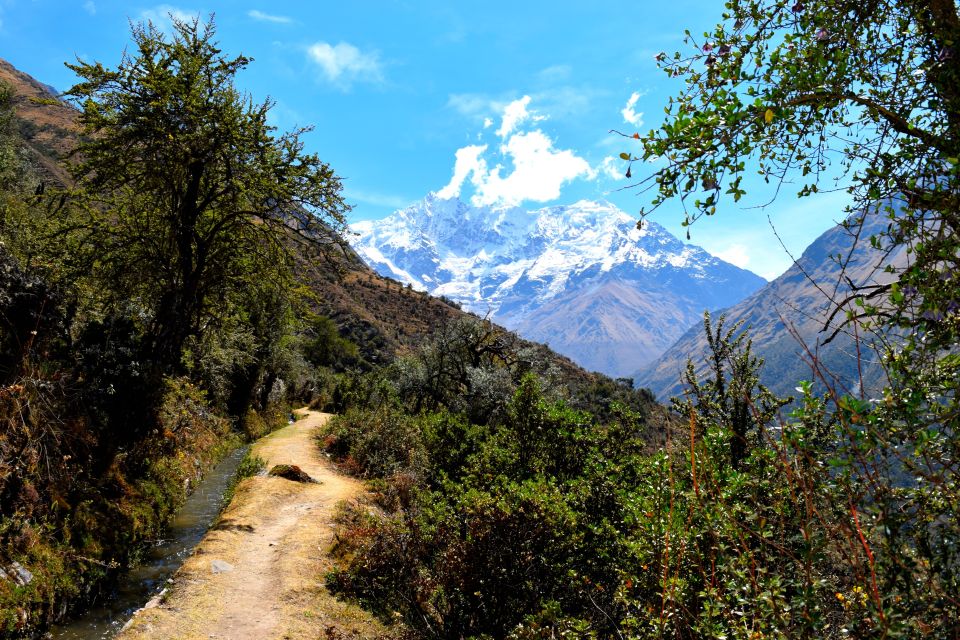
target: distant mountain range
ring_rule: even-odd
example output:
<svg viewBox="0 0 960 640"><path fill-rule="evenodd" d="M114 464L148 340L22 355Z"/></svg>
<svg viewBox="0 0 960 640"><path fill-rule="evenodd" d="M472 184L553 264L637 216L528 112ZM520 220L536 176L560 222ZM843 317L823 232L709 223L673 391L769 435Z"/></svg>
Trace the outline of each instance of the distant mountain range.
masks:
<svg viewBox="0 0 960 640"><path fill-rule="evenodd" d="M741 321L753 340L753 352L766 360L760 380L780 396L797 395L795 388L800 380L812 380L820 392L826 389L825 383L844 393L860 394L860 381L868 394L882 388L885 378L876 352L869 346L877 340L873 334L851 324L843 326L845 314L841 311L829 327L826 322L837 301L843 299L851 292L850 283L859 286L887 282L893 277L882 270L887 264L904 265L908 257L904 250L890 255L870 247L869 236L883 231L888 221L878 214L868 216L861 230L837 225L814 241L790 269L755 293L725 311L727 328ZM689 357L701 373L706 369L707 344L701 321L695 324L655 362L635 374L636 385L650 388L662 402L682 392L681 374ZM842 329L829 344L823 345L838 327ZM811 367L811 354L816 354L817 371ZM860 338L859 350L855 336Z"/></svg>
<svg viewBox="0 0 960 640"><path fill-rule="evenodd" d="M767 283L757 275L716 258L697 246L683 244L658 224L647 221L639 231L634 218L609 203L588 201L530 211L516 207L473 207L457 199L442 199L432 195L383 219L353 224L352 246L378 273L458 302L467 309L490 317L528 339L544 342L585 367L615 376L627 376L657 358L709 309L714 310L735 304Z"/></svg>

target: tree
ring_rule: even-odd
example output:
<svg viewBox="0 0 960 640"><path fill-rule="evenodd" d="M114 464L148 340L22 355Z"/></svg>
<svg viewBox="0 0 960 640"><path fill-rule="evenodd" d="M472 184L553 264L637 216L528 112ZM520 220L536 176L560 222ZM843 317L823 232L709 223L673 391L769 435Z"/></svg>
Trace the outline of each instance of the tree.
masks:
<svg viewBox="0 0 960 640"><path fill-rule="evenodd" d="M0 192L4 193L10 189L16 181L19 165L16 156L16 151L11 133L14 116L13 95L12 88L4 83L0 83Z"/></svg>
<svg viewBox="0 0 960 640"><path fill-rule="evenodd" d="M891 249L905 245L913 246L912 266L898 274L899 281L853 292L871 301L891 293L892 311L865 304L860 316L879 316L916 327L920 315L924 331L958 304L954 296L943 296L944 281L953 292L960 286L957 264L960 241L960 12L954 0L911 0L900 2L877 0L728 0L723 22L700 39L687 32L691 52L656 57L668 76L682 79L687 88L669 102L665 124L641 138L641 155L622 154L629 161L658 159L662 165L639 185L654 190L653 209L676 197L684 204L686 226L715 213L725 195L737 202L746 193L745 174L755 168L778 189L797 180L798 194L805 197L824 188L829 174L838 180L828 188L846 189L854 196L851 210L861 215L880 212L889 217L887 231L871 241ZM949 344L952 332L940 341Z"/></svg>
<svg viewBox="0 0 960 640"><path fill-rule="evenodd" d="M212 328L229 307L230 294L261 278L283 278L287 272L287 249L294 237L318 246L335 241L348 209L341 197L341 181L317 155L304 153L303 128L277 136L268 121L272 101L257 103L234 87L234 76L251 62L247 57L228 58L216 45L214 22L183 21L171 16L173 31L169 39L151 23L132 26L133 53L125 53L116 69L81 61L68 65L82 80L66 92L80 107L84 138L77 151L74 173L87 214L86 230L94 268L118 301L133 300L146 318L149 355L161 374L182 370L183 346Z"/></svg>
<svg viewBox="0 0 960 640"><path fill-rule="evenodd" d="M726 430L727 460L731 468L738 469L750 452L750 441L759 439L756 431L775 420L778 410L788 402L777 398L759 381L763 360L753 355L751 351L752 345L746 333L741 331L741 323L735 324L733 328L725 330L725 316L721 316L714 329L709 312L705 313L703 324L709 347L710 371L703 382L698 379L693 361L689 360L683 379L688 386L687 400L674 402L674 408L678 413L695 421L697 436L703 437L709 423Z"/></svg>
<svg viewBox="0 0 960 640"><path fill-rule="evenodd" d="M881 286L852 283L853 295L836 301L837 314L895 331L898 342L884 355L891 382L880 399L852 399L831 391L829 407L804 388L804 403L793 416L826 442L804 450L805 465L818 465L829 459L830 473L823 481L829 494L847 507L822 522L837 542L833 552L847 564L843 573L855 582L864 608L853 634L904 637L932 634L955 638L960 611L960 522L956 517L960 496L957 454L960 449L960 356L960 130L960 6L953 0L727 0L723 22L701 39L688 33L689 53L657 56L666 74L684 81L685 89L669 103L665 124L641 138L640 155L622 154L628 161L657 159L660 164L639 186L654 191L653 208L677 197L685 204L685 226L716 213L726 195L737 201L746 193L744 174L756 168L778 191L797 180L798 196L808 196L826 187L845 189L852 195L851 240L857 243L865 216L885 216L886 230L869 239L874 246L908 251L909 263L889 270L895 277Z"/></svg>
<svg viewBox="0 0 960 640"><path fill-rule="evenodd" d="M683 78L687 90L670 102L665 125L643 138L643 158L662 158L666 163L648 179L657 190L655 206L677 196L702 195L687 214L686 223L714 213L722 193L737 199L745 193L742 183L747 159L756 159L765 178L782 182L800 173L802 196L818 190L818 181L836 157L858 206L871 206L887 198L905 202L912 210L934 215L956 233L960 208L957 180L960 151L960 69L957 64L960 42L960 16L953 0L912 0L901 2L838 0L729 0L723 22L701 41L687 32L693 52L656 58L668 76Z"/></svg>

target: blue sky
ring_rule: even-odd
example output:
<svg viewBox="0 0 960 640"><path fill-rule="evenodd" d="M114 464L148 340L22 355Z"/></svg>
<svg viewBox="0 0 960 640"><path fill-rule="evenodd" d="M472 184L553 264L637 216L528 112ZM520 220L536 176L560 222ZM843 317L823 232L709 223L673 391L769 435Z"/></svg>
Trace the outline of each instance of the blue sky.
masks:
<svg viewBox="0 0 960 640"><path fill-rule="evenodd" d="M656 68L654 55L680 49L685 27L696 33L708 29L724 10L722 0L674 0L667 2L552 1L542 2L367 1L262 2L187 0L161 4L91 0L0 0L0 55L24 71L62 91L76 80L62 62L78 57L115 66L129 38L129 22L150 19L163 23L168 15L216 15L219 41L226 52L255 58L236 83L255 98L276 100L273 121L280 129L312 125L305 142L343 177L352 220L379 218L434 191L479 203L514 203L533 208L590 199L607 199L633 214L650 198L626 189L619 152L633 150L609 129L643 132L658 125L668 96L681 88ZM827 194L796 201L788 187L773 205L758 207L769 199L762 192L741 205L726 204L714 219L699 221L692 229L692 242L770 279L790 264L769 226L768 216L795 255L841 216L845 197ZM683 239L679 206L666 205L652 217ZM633 166L634 177L643 174L643 167Z"/></svg>

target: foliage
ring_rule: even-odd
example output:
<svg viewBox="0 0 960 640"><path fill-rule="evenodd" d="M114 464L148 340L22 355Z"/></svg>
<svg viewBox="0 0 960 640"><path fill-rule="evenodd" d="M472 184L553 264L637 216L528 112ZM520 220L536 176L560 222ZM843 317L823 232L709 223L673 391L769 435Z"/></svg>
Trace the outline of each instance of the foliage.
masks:
<svg viewBox="0 0 960 640"><path fill-rule="evenodd" d="M424 500L415 518L401 514L379 526L374 535L355 540L357 559L352 571L334 574L328 583L336 589L354 591L380 606L396 607L408 623L427 637L476 637L487 633L500 638L517 624L522 611L539 610L541 602L550 601L559 587L568 581L563 560L576 541L571 536L575 520L555 486L533 482L509 486L497 495L471 491L454 502Z"/></svg>
<svg viewBox="0 0 960 640"><path fill-rule="evenodd" d="M725 193L735 201L745 194L744 174L755 166L778 189L798 179L800 197L822 190L828 177L852 195L854 242L867 242L858 232L869 215L886 218L886 228L868 239L874 247L907 257L886 269L894 276L881 284L851 282L852 294L835 302L834 315L885 331L892 338L884 358L890 383L878 399L845 397L826 379L827 397L814 399L806 386L802 408L795 416L803 428L783 434L804 469L829 458L831 474L812 480L805 495L830 496L840 513L820 512L820 527L837 564L831 575L858 590L858 599L837 591L847 614L858 600L861 614L848 628L859 636L914 637L920 633L950 637L957 633L957 573L960 532L955 525L957 503L957 349L960 273L956 267L960 249L960 66L956 63L960 41L960 10L955 2L936 0L893 2L730 0L722 23L699 39L688 33L689 53L657 57L666 73L684 80L686 89L669 103L665 125L641 138L643 159L659 159L659 168L643 183L655 190L654 207L678 196L687 205L685 224L715 213Z"/></svg>
<svg viewBox="0 0 960 640"><path fill-rule="evenodd" d="M225 490L221 499L222 509L224 509L231 503L236 492L237 487L241 481L247 478L259 475L265 471L266 465L266 461L262 458L256 455L252 454L249 447L237 467L237 471Z"/></svg>
<svg viewBox="0 0 960 640"><path fill-rule="evenodd" d="M239 464L236 475L238 479L242 479L260 474L265 469L266 463L261 457L252 454L248 451Z"/></svg>
<svg viewBox="0 0 960 640"><path fill-rule="evenodd" d="M0 82L0 192L7 192L16 185L21 175L12 128L14 122L13 93L12 88Z"/></svg>
<svg viewBox="0 0 960 640"><path fill-rule="evenodd" d="M70 601L94 599L117 570L134 562L146 543L162 534L171 516L202 472L239 444L226 421L214 416L198 391L183 380L170 380L165 384L157 431L135 449L113 457L105 471L95 468L103 462L90 454L98 451L97 432L78 417L63 384L33 377L3 388L0 394L0 417L3 421L0 442L0 506L0 571L18 562L34 575L29 584L21 586L0 578L0 636L20 637L30 634L65 615Z"/></svg>
<svg viewBox="0 0 960 640"><path fill-rule="evenodd" d="M63 356L64 348L68 340L67 331L68 322L62 311L63 294L43 279L22 269L18 261L0 243L0 384L9 383L23 374L29 363L41 358L52 359Z"/></svg>
<svg viewBox="0 0 960 640"><path fill-rule="evenodd" d="M17 562L35 575L30 585L20 587L0 576L0 636L36 634L77 604L96 598L121 568L136 560L146 540L157 538L199 475L240 442L229 413L251 438L286 420L290 398L309 391L317 372L301 354L297 319L304 292L290 287L290 252L317 257L335 235L346 209L339 196L340 182L325 163L303 150L299 131L277 136L266 121L271 103L256 104L234 87L233 77L249 60L224 56L215 45L213 24L176 22L171 38L149 25L134 25L134 44L115 69L84 61L71 66L83 80L70 91L81 108L82 140L71 127L37 127L24 112L15 112L12 92L0 87L0 573ZM62 186L67 174L52 155L77 142L71 161L77 185ZM23 138L43 131L61 134L56 150ZM37 108L61 110L51 118L66 123L78 113L50 100Z"/></svg>
<svg viewBox="0 0 960 640"><path fill-rule="evenodd" d="M346 338L342 337L335 323L329 318L325 316L316 316L310 322L304 334L305 343L304 348L305 357L316 367L331 367L341 370L357 362L359 358L358 346Z"/></svg>
<svg viewBox="0 0 960 640"><path fill-rule="evenodd" d="M693 362L689 360L683 381L689 386L685 394L691 398L684 402L674 401L674 409L682 416L698 415L699 436L703 436L703 424L710 423L727 431L728 464L735 469L739 469L761 429L777 418L778 410L788 402L777 399L759 381L760 360L751 354L751 343L744 332L737 334L740 327L739 323L725 332L723 315L714 330L709 312L704 314L704 330L709 345L711 376L704 384L698 380Z"/></svg>
<svg viewBox="0 0 960 640"><path fill-rule="evenodd" d="M920 220L938 220L957 236L957 158L960 153L960 78L956 60L960 31L960 17L954 2L935 0L860 3L852 0L824 0L792 2L781 0L729 0L721 24L699 38L687 32L688 53L660 54L657 60L669 77L681 78L687 89L668 103L665 124L642 138L643 158L663 160L663 165L647 180L656 191L655 206L677 197L700 196L686 216L687 225L703 214L712 215L724 193L738 200L746 191L742 182L749 160L756 161L763 176L776 181L801 178L800 195L816 192L836 159L860 210L889 199L908 202L913 214L899 223L905 230Z"/></svg>
<svg viewBox="0 0 960 640"><path fill-rule="evenodd" d="M475 422L488 422L502 407L497 401L510 393L510 367L515 363L517 338L489 321L465 316L439 326L428 342L412 357L398 364L397 383L399 396L410 400L414 413L424 410L431 411L444 407L457 411L467 410Z"/></svg>
<svg viewBox="0 0 960 640"><path fill-rule="evenodd" d="M317 156L303 153L302 130L274 137L266 119L272 103L257 104L234 88L233 77L250 62L247 57L228 58L216 47L214 24L174 19L171 40L152 24L132 26L133 54L125 54L116 69L81 61L67 66L83 80L66 92L82 109L80 120L85 132L73 171L83 190L77 195L84 212L77 233L85 245L96 250L87 257L116 300L135 299L147 316L150 358L162 372L182 370L181 356L190 338L202 341L206 330L222 322L231 295L262 281L282 281L286 273L284 244L293 233L312 243L330 242L329 224L342 224L345 207L340 198L340 181Z"/></svg>
<svg viewBox="0 0 960 640"><path fill-rule="evenodd" d="M654 449L644 415L614 405L604 423L547 396L535 375L523 375L499 422L471 424L465 411L406 416L398 405L354 409L323 441L329 452L360 474L377 476L378 502L390 515L377 517L361 508L343 519L338 537L341 566L328 576L328 585L388 617L398 612L419 637L452 638L513 637L733 638L784 637L913 637L920 633L950 638L956 631L956 528L947 511L955 507L949 470L903 458L885 459L878 430L897 405L814 397L811 383L800 384L798 405L786 421L776 415L783 403L757 383L762 362L752 354L746 336L704 318L713 351L712 370L704 381L689 372L687 399L674 403L687 427L662 431L663 447ZM926 434L940 448L950 444L940 431ZM905 471L919 476L906 484Z"/></svg>
<svg viewBox="0 0 960 640"><path fill-rule="evenodd" d="M338 460L344 463L348 469L359 475L385 477L400 471L418 471L422 465L424 450L416 420L393 407L385 406L375 410L350 409L343 414L334 417L328 424L321 437L324 449Z"/></svg>
<svg viewBox="0 0 960 640"><path fill-rule="evenodd" d="M503 420L494 424L470 424L466 414L445 410L408 419L402 436L384 437L384 408L349 413L356 435L345 437L341 419L335 419L323 443L335 458L352 462L366 474L377 467L390 484L378 484L383 504L396 512L388 520L371 522L364 518L350 518L341 537L341 551L350 564L329 577L331 587L357 596L379 611L400 611L409 625L427 637L504 637L513 630L529 634L549 624L572 629L608 629L609 621L598 622L589 595L598 576L615 574L616 552L596 556L601 540L610 540L592 529L611 515L607 485L591 494L592 478L610 457L622 465L645 447L636 415L621 411L622 421L599 430L586 415L545 399L536 377L526 374L507 405ZM380 460L393 451L392 464L374 467L365 460ZM389 486L412 478L418 483L398 491ZM378 444L378 456L369 455L370 442ZM394 408L396 423L404 417ZM361 434L361 426L369 425L369 432Z"/></svg>

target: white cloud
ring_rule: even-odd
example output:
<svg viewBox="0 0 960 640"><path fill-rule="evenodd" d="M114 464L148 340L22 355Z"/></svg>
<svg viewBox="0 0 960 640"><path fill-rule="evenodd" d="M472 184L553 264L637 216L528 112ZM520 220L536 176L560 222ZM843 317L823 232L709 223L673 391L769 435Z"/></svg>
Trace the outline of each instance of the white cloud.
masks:
<svg viewBox="0 0 960 640"><path fill-rule="evenodd" d="M167 4L162 4L150 9L143 10L140 15L141 19L152 23L159 29L163 31L170 32L172 28L171 17L182 22L190 22L198 18L200 14L198 11L186 10Z"/></svg>
<svg viewBox="0 0 960 640"><path fill-rule="evenodd" d="M554 65L541 70L537 75L539 80L546 83L552 83L561 81L565 81L571 76L572 68L570 65Z"/></svg>
<svg viewBox="0 0 960 640"><path fill-rule="evenodd" d="M270 22L280 24L288 24L293 21L290 17L279 15L273 15L262 12L258 10L250 10L247 15L252 19L263 22Z"/></svg>
<svg viewBox="0 0 960 640"><path fill-rule="evenodd" d="M642 127L643 123L643 112L636 112L635 109L637 103L642 94L639 92L633 92L621 112L625 122L633 125L638 128Z"/></svg>
<svg viewBox="0 0 960 640"><path fill-rule="evenodd" d="M750 257L746 246L742 244L732 244L720 251L711 251L714 256L741 268L746 268L750 261Z"/></svg>
<svg viewBox="0 0 960 640"><path fill-rule="evenodd" d="M468 177L474 191L471 201L474 205L506 204L515 205L527 200L545 202L559 198L564 184L578 178L593 179L598 175L586 160L578 156L571 150L556 150L553 140L539 128L527 131L519 130L524 124L540 121L544 116L537 116L527 108L531 100L527 95L503 108L501 127L494 133L504 141L496 149L500 161L491 168L486 157L489 149L488 145L470 145L457 150L453 176L448 184L437 193L439 197L447 198L459 196Z"/></svg>
<svg viewBox="0 0 960 640"><path fill-rule="evenodd" d="M344 195L348 201L356 201L365 204L381 207L388 207L394 209L400 209L409 205L414 200L402 196L391 194L386 194L377 192L348 188Z"/></svg>
<svg viewBox="0 0 960 640"><path fill-rule="evenodd" d="M364 52L353 45L343 42L333 45L321 41L314 44L308 48L308 57L317 64L328 81L343 88L348 88L354 82L369 82L378 83L383 80L382 69L378 52Z"/></svg>
<svg viewBox="0 0 960 640"><path fill-rule="evenodd" d="M83 8L89 15L96 15L96 6L94 0L88 0L83 4Z"/></svg>
<svg viewBox="0 0 960 640"><path fill-rule="evenodd" d="M625 178L626 164L622 159L612 156L606 156L599 167L600 172L607 177L614 180L620 180Z"/></svg>
<svg viewBox="0 0 960 640"><path fill-rule="evenodd" d="M506 176L501 176L502 165L498 165L481 180L473 200L480 204L518 204L525 200L544 202L559 198L563 184L576 178L584 177L590 179L596 178L596 173L584 159L577 156L570 150L555 150L551 139L539 129L526 133L519 133L510 137L502 149L512 162L514 170Z"/></svg>
<svg viewBox="0 0 960 640"><path fill-rule="evenodd" d="M492 126L493 122L493 120L489 117L485 117L483 121L483 129L487 129Z"/></svg>
<svg viewBox="0 0 960 640"><path fill-rule="evenodd" d="M504 138L510 134L516 127L524 123L530 116L527 107L531 100L530 96L523 96L523 97L508 104L503 113L501 125L495 132L497 136Z"/></svg>
<svg viewBox="0 0 960 640"><path fill-rule="evenodd" d="M526 95L521 98L510 102L503 110L501 125L495 132L497 136L505 139L515 130L521 125L528 121L538 122L546 119L547 117L528 110L527 108L531 101L530 95Z"/></svg>
<svg viewBox="0 0 960 640"><path fill-rule="evenodd" d="M453 176L448 184L436 193L438 197L447 199L459 196L464 182L472 173L474 185L477 186L480 182L482 177L488 174L486 163L481 156L487 149L487 145L471 145L457 150L455 154L456 159Z"/></svg>
<svg viewBox="0 0 960 640"><path fill-rule="evenodd" d="M500 101L481 94L471 94L452 94L448 96L447 106L453 109L465 117L478 119L483 118L487 118L488 114L501 111L506 102Z"/></svg>

